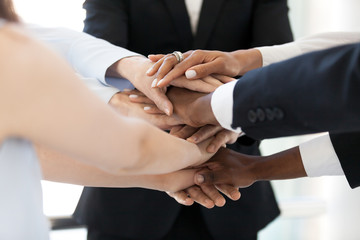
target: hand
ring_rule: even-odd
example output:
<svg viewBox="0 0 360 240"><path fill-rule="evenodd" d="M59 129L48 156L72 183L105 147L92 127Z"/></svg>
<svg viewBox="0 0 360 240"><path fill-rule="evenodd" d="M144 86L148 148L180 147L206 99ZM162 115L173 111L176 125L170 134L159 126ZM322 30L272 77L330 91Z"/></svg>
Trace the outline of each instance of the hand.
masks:
<svg viewBox="0 0 360 240"><path fill-rule="evenodd" d="M220 185L216 186L210 185L203 185L199 186L192 186L184 190L176 192L167 192L168 195L173 198L179 203L184 205L189 206L196 202L203 206L207 208L213 208L214 206L221 207L225 205L226 201L224 197L219 193L219 191L226 195L229 198L234 201L239 199L241 195L238 189L232 186L228 185Z"/></svg>
<svg viewBox="0 0 360 240"><path fill-rule="evenodd" d="M198 79L215 73L233 77L242 75L248 71L262 66L262 56L259 50L255 49L251 49L247 50L240 50L232 52L209 51L201 50L189 51L183 54L185 59L181 63L177 63L172 54L165 55L149 55L149 59L153 61L158 61L146 72L150 76L156 75L157 79L160 80L157 85L158 87L162 87L166 86L177 77L185 74L188 79Z"/></svg>
<svg viewBox="0 0 360 240"><path fill-rule="evenodd" d="M212 94L204 95L206 94L195 92L180 88L173 87L168 90L167 95L174 106L175 117L179 118L181 121L190 126L196 127L200 127L208 124L215 125L219 125L212 111L211 104L211 98Z"/></svg>
<svg viewBox="0 0 360 240"><path fill-rule="evenodd" d="M173 108L172 104L166 96L166 88L155 88L151 87L155 77L148 77L146 74L146 70L154 64L145 57L139 56L130 57L124 58L113 64L108 70L106 75L114 77L122 77L127 79L139 90L152 100L160 110L170 116L173 112Z"/></svg>
<svg viewBox="0 0 360 240"><path fill-rule="evenodd" d="M211 160L199 166L203 168L195 176L194 182L198 184L228 184L237 187L247 187L260 180L270 180L289 179L303 177L307 176L303 164L298 146L293 148L268 156L263 157L259 156L252 156L246 155L227 149L222 148L215 154Z"/></svg>
<svg viewBox="0 0 360 240"><path fill-rule="evenodd" d="M127 91L121 92L116 94L110 99L109 104L119 112L123 115L131 117L141 118L156 126L161 129L165 130L169 130L174 126L178 125L182 123L177 119L166 115L155 107L154 103L142 93L136 89L131 91ZM154 106L153 108L158 110L152 112L157 114L147 114L143 109L147 106Z"/></svg>
<svg viewBox="0 0 360 240"><path fill-rule="evenodd" d="M222 128L221 126L207 125L203 127L199 128L195 128L187 125L183 126L176 126L171 129L170 134L196 144L208 139L209 138L215 136L215 138L211 141L206 150L210 153L214 153L219 150L220 147L226 147L226 144L231 144L235 142L239 136L239 134Z"/></svg>

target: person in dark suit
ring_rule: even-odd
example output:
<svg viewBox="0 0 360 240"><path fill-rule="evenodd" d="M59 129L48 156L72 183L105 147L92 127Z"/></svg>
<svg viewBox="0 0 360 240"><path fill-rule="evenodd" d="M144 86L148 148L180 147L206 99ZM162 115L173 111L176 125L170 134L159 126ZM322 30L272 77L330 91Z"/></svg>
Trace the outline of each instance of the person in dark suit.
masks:
<svg viewBox="0 0 360 240"><path fill-rule="evenodd" d="M87 12L84 31L98 37L109 41L114 44L146 55L150 53L166 53L176 51L185 51L191 49L214 49L228 51L266 45L279 44L291 41L292 35L287 14L288 9L286 0L244 0L240 1L220 0L204 0L202 6L197 29L193 35L186 6L184 0L165 0L161 1L147 0L88 0L83 4ZM210 210L194 205L190 207L183 207L162 193L152 191L136 189L85 188L74 215L77 220L88 226L88 239L242 239L256 239L258 231L279 215L279 210L271 187L269 182L255 183L251 188L244 190L242 199L237 202L228 202L225 207ZM251 141L246 137L238 140L231 148L237 151L253 155L259 155L258 142Z"/></svg>
<svg viewBox="0 0 360 240"><path fill-rule="evenodd" d="M359 106L360 98L359 90L360 80L360 43L355 43L313 52L248 72L236 82L232 82L220 87L212 94L191 98L187 95L187 102L173 96L179 96L179 91L188 91L180 89L169 90L169 98L174 104L175 114L182 115L185 120L192 116L191 122L196 122L200 125L211 124L220 124L226 128L243 131L248 136L255 139L262 139L322 132L329 132L329 134L320 137L310 144L293 151L303 162L307 175L319 176L328 174L333 175L345 174L349 183L352 188L360 186L360 169L359 165L360 151L358 147L360 143L360 110ZM284 169L283 164L267 165L267 169L276 169L268 173L267 179L274 179L277 170ZM226 106L232 108L232 116L224 116L224 112L218 111L213 107L217 105ZM281 176L287 178L305 176L300 165L296 165L298 170L295 175ZM219 91L230 98L215 98ZM312 167L311 163L324 159L322 163ZM309 146L317 151L309 151ZM314 167L321 169L318 172Z"/></svg>

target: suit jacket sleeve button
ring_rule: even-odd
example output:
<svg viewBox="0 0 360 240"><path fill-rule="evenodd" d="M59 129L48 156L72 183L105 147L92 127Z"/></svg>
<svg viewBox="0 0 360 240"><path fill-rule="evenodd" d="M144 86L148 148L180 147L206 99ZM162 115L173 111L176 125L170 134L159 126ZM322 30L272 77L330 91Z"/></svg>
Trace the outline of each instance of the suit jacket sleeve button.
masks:
<svg viewBox="0 0 360 240"><path fill-rule="evenodd" d="M276 119L281 120L284 118L284 113L281 109L277 108L276 109L275 107L273 111Z"/></svg>
<svg viewBox="0 0 360 240"><path fill-rule="evenodd" d="M263 122L265 119L265 113L263 109L259 108L256 110L257 119L258 117L259 121Z"/></svg>
<svg viewBox="0 0 360 240"><path fill-rule="evenodd" d="M256 115L255 111L251 110L248 112L248 119L251 123L255 123L257 120L257 113Z"/></svg>
<svg viewBox="0 0 360 240"><path fill-rule="evenodd" d="M275 116L273 111L271 109L267 108L265 109L266 117L269 121L270 121L274 120Z"/></svg>

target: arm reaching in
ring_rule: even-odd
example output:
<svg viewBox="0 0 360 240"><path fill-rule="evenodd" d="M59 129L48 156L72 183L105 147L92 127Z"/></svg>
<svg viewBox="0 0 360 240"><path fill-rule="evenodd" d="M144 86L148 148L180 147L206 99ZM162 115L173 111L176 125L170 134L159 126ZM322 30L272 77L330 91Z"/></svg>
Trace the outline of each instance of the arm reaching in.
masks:
<svg viewBox="0 0 360 240"><path fill-rule="evenodd" d="M206 143L199 146L171 136L143 121L122 117L118 114L89 91L76 76L71 68L58 56L38 42L23 34L21 29L8 25L0 29L0 51L4 57L0 61L0 117L2 121L0 128L0 139L14 136L27 139L45 145L49 148L76 158L88 164L93 165L113 174L159 174L172 172L192 165L196 165L206 161L211 155L205 152Z"/></svg>
<svg viewBox="0 0 360 240"><path fill-rule="evenodd" d="M289 179L303 177L307 177L302 161L299 149L300 148L296 147L291 149L265 157L257 156L249 156L227 149L222 148L217 153L210 161L202 165L203 168L196 175L194 181L198 184L227 184L242 188L250 186L256 181L269 180Z"/></svg>

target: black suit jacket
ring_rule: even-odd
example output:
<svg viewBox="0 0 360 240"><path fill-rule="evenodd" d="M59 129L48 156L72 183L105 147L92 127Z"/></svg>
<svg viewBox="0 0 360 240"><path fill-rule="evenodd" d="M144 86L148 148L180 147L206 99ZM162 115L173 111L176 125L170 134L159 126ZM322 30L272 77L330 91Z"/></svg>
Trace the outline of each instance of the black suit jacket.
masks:
<svg viewBox="0 0 360 240"><path fill-rule="evenodd" d="M93 35L107 40L115 44L146 55L150 53L169 53L175 50L183 52L192 49L212 49L230 51L264 45L281 44L292 40L292 35L287 14L288 10L286 0L204 0L197 35L193 38L185 4L183 0L87 0L83 6L87 11L84 31ZM150 236L155 239L165 235L174 222L182 206L177 203L163 193L144 189L123 189L85 188L77 208L75 215L80 221L103 231L120 236L144 239ZM267 181L255 184L250 188L242 190L242 199L236 202L228 201L225 207L208 210L201 207L201 211L209 230L215 239L234 239L238 236L254 235L278 215L279 211L270 185ZM235 150L249 154L259 154L258 143L243 138L231 147Z"/></svg>
<svg viewBox="0 0 360 240"><path fill-rule="evenodd" d="M330 132L333 145L341 163L342 167L351 186L356 187L360 185L360 139L359 135L360 129L360 44L352 44L307 54L260 69L252 71L244 75L237 83L234 90L233 127L241 127L248 136L259 139L320 132Z"/></svg>

